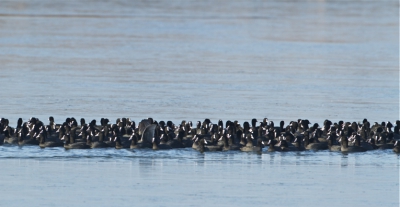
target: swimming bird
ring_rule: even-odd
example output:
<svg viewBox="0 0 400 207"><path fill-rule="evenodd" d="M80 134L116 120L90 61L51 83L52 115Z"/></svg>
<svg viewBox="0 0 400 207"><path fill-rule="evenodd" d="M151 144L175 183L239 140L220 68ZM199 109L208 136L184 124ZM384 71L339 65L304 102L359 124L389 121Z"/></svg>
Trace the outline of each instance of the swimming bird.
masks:
<svg viewBox="0 0 400 207"><path fill-rule="evenodd" d="M301 143L302 138L298 137L297 136L294 140L294 144L295 142L294 146L291 146L289 147L290 151L304 151L305 149L303 145Z"/></svg>
<svg viewBox="0 0 400 207"><path fill-rule="evenodd" d="M400 120L398 120L394 123L396 123L396 127L395 125L393 132L394 138L396 140L400 140Z"/></svg>
<svg viewBox="0 0 400 207"><path fill-rule="evenodd" d="M221 137L221 141L224 143L222 151L223 149L223 151L234 150L240 150L240 146L239 146L235 144L234 145L233 137L229 134L228 133L226 134Z"/></svg>
<svg viewBox="0 0 400 207"><path fill-rule="evenodd" d="M64 148L67 149L89 149L90 147L90 146L86 144L88 143L82 142L74 142L76 141L72 139L74 138L71 138L69 134L65 134L62 138L61 140L65 140L64 144Z"/></svg>
<svg viewBox="0 0 400 207"><path fill-rule="evenodd" d="M77 137L81 139L82 140L87 140L88 136L89 136L91 131L89 129L88 125L86 124L82 125L81 124L80 132Z"/></svg>
<svg viewBox="0 0 400 207"><path fill-rule="evenodd" d="M348 140L346 136L341 136L339 141L341 144L341 151L344 152L363 152L367 151L367 150L359 146L348 146Z"/></svg>
<svg viewBox="0 0 400 207"><path fill-rule="evenodd" d="M14 130L14 134L18 134L18 133L22 128L23 121L22 118L19 118L17 122L17 125L15 129Z"/></svg>
<svg viewBox="0 0 400 207"><path fill-rule="evenodd" d="M154 150L161 150L172 149L170 145L164 144L159 144L155 138L152 138L152 145L153 143L152 148Z"/></svg>
<svg viewBox="0 0 400 207"><path fill-rule="evenodd" d="M132 133L129 139L131 141L130 148L131 149L143 148L143 143L138 143L138 134L134 131L132 131Z"/></svg>
<svg viewBox="0 0 400 207"><path fill-rule="evenodd" d="M130 147L131 149L142 148L152 148L152 143L146 142L139 142L137 141L141 138L140 137L138 133L139 129L137 128L134 130L133 130L131 135L129 139L131 142Z"/></svg>
<svg viewBox="0 0 400 207"><path fill-rule="evenodd" d="M60 126L57 130L56 133L58 133L58 136L60 140L61 140L66 133L66 131L65 127L66 123L65 122L61 125Z"/></svg>
<svg viewBox="0 0 400 207"><path fill-rule="evenodd" d="M9 136L13 137L14 133L15 130L11 127L9 125L9 120L7 119L2 119L2 126L1 128L3 131L6 130L8 131Z"/></svg>
<svg viewBox="0 0 400 207"><path fill-rule="evenodd" d="M243 144L244 146L239 149L242 151L247 151L245 150L252 151L252 149L254 146L253 141L254 137L253 137L252 133L247 133L249 134L245 135L245 140L246 140L245 144Z"/></svg>
<svg viewBox="0 0 400 207"><path fill-rule="evenodd" d="M281 122L280 120L279 132L281 132L281 133L285 131L284 124L286 123L282 120Z"/></svg>
<svg viewBox="0 0 400 207"><path fill-rule="evenodd" d="M31 130L29 139L23 139L26 137L22 135L22 132L18 138L18 145L22 146L23 145L38 145L39 143L37 139L40 132L39 130L39 128L40 130L38 122L37 125Z"/></svg>
<svg viewBox="0 0 400 207"><path fill-rule="evenodd" d="M328 136L326 139L328 143L328 147L330 151L341 151L341 145L338 145L336 139L337 139L337 135L336 132L330 132L329 131ZM343 135L344 137L344 132Z"/></svg>
<svg viewBox="0 0 400 207"><path fill-rule="evenodd" d="M315 150L313 151L322 150L326 150L328 149L328 145L327 142L321 143L310 143L309 137L310 131L311 130L305 130L303 134L304 134L304 147L308 150Z"/></svg>
<svg viewBox="0 0 400 207"><path fill-rule="evenodd" d="M39 138L39 147L43 148L50 147L63 147L64 143L60 141L46 141L47 136L47 132L46 132L44 127L42 127L40 132L38 136Z"/></svg>
<svg viewBox="0 0 400 207"><path fill-rule="evenodd" d="M168 145L172 148L185 148L185 146L183 142L183 138L185 135L185 129L183 126L179 128L178 135L175 139L172 139L167 142L166 145Z"/></svg>
<svg viewBox="0 0 400 207"><path fill-rule="evenodd" d="M219 134L215 133L211 136L211 140L205 145L205 147L207 150L208 151L222 151L222 149L223 145L218 145L218 143L217 143L219 138L217 137L218 135Z"/></svg>
<svg viewBox="0 0 400 207"><path fill-rule="evenodd" d="M193 137L194 134L192 134L192 122L190 121L186 123L184 127L184 133L185 131L184 137L189 137L189 138Z"/></svg>
<svg viewBox="0 0 400 207"><path fill-rule="evenodd" d="M264 147L264 141L263 143L262 139L258 138L257 141L257 145L255 146L250 146L246 145L246 146L239 149L243 152L259 152L259 153L261 152L263 147Z"/></svg>
<svg viewBox="0 0 400 207"><path fill-rule="evenodd" d="M199 144L199 138L196 134L195 136L193 136L192 140L193 142L192 147L193 149L197 149Z"/></svg>
<svg viewBox="0 0 400 207"><path fill-rule="evenodd" d="M293 145L291 144L291 140L290 142L286 139L290 137L291 136L284 136L287 134L283 134L279 135L279 144L278 144L281 149L281 151L291 151ZM290 147L289 145L290 143Z"/></svg>
<svg viewBox="0 0 400 207"><path fill-rule="evenodd" d="M95 129L92 125L89 125L89 129L87 130L91 131L90 136L94 137L97 136L98 136L98 143L94 145L98 145L103 146L103 143L107 145L109 146L107 147L115 147L115 142L113 142L112 138L107 136L106 135L105 129L109 127L107 126L106 126L100 130ZM96 143L95 141L94 143Z"/></svg>
<svg viewBox="0 0 400 207"><path fill-rule="evenodd" d="M96 134L102 134L102 138L97 141L93 141L93 136L90 134L86 136L87 144L88 145L93 149L94 148L104 148L115 147L115 143L112 143L110 140L107 144L103 139L104 135L104 130L101 130L103 131Z"/></svg>
<svg viewBox="0 0 400 207"><path fill-rule="evenodd" d="M205 148L205 144L207 144L206 140L204 138L198 139L200 138L195 138L197 139L193 142L196 143L197 143L195 147L192 148L200 152L201 153L206 152L204 151L209 151L207 150L209 149Z"/></svg>
<svg viewBox="0 0 400 207"><path fill-rule="evenodd" d="M323 126L321 130L322 130L322 136L323 138L327 138L329 136L328 134L330 131L332 123L330 120L326 119L323 124Z"/></svg>
<svg viewBox="0 0 400 207"><path fill-rule="evenodd" d="M391 144L387 143L387 141L388 133L386 132L380 132L380 134L377 130L377 135L375 135L375 140L380 144L377 144L375 145L379 147L377 148L383 150L388 149L393 149L393 144ZM380 127L379 129L381 129Z"/></svg>
<svg viewBox="0 0 400 207"><path fill-rule="evenodd" d="M253 118L251 122L252 124L251 128L252 130L253 137L259 138L257 137L259 136L258 131L259 127L257 125L257 119L255 118Z"/></svg>
<svg viewBox="0 0 400 207"><path fill-rule="evenodd" d="M18 138L16 137L12 137L9 135L9 131L5 129L4 131L3 129L2 139L3 137L3 143L8 144L18 144Z"/></svg>
<svg viewBox="0 0 400 207"><path fill-rule="evenodd" d="M155 136L155 131L156 125L154 124L150 124L149 120L145 120L144 118L139 124L138 129L138 133L141 138L138 142L139 143L152 143L152 138L156 137ZM172 121L171 124L172 126Z"/></svg>
<svg viewBox="0 0 400 207"><path fill-rule="evenodd" d="M245 146L246 144L246 136L243 132L242 134L242 130L238 130L237 133L237 137L240 138L240 142L238 143L242 146Z"/></svg>
<svg viewBox="0 0 400 207"><path fill-rule="evenodd" d="M115 149L119 149L128 148L127 143L122 143L121 141L121 137L122 137L120 133L120 129L117 124L112 124L111 129L111 134L110 141L114 143L115 145L114 144ZM111 146L111 143L110 144Z"/></svg>
<svg viewBox="0 0 400 207"><path fill-rule="evenodd" d="M77 123L75 121L71 121L70 136L73 136L73 138L75 141L76 142L84 142L88 141L86 139L86 137L81 137L81 138L80 140L77 136L77 129L78 131Z"/></svg>
<svg viewBox="0 0 400 207"><path fill-rule="evenodd" d="M371 138L366 141L366 142L370 147L371 149L368 150L374 150L380 148L374 143L376 143L374 138Z"/></svg>

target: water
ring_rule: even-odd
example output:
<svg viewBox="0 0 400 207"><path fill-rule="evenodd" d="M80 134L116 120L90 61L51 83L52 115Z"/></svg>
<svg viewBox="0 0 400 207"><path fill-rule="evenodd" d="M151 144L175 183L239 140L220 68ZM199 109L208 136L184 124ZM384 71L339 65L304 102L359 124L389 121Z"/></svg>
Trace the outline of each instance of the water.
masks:
<svg viewBox="0 0 400 207"><path fill-rule="evenodd" d="M398 1L372 2L268 2L258 1L247 2L181 1L167 2L95 1L13 1L1 3L0 11L0 56L2 89L0 93L2 98L1 116L6 117L14 124L19 117L26 119L33 115L46 121L51 114L60 122L70 116L97 119L104 117L114 120L118 117L129 117L136 120L151 116L159 120L201 120L205 118L246 121L255 117L289 121L299 118L307 118L312 122L322 123L324 119L357 121L367 118L377 121L393 121L399 118L399 54Z"/></svg>
<svg viewBox="0 0 400 207"><path fill-rule="evenodd" d="M270 153L264 152L260 154L232 152L221 152L201 154L191 149L167 150L167 151L98 149L87 150L41 149L37 147L2 147L0 161L3 167L0 176L7 179L2 180L2 188L6 189L3 194L3 204L10 206L20 206L26 203L39 206L59 206L109 204L127 206L132 204L154 206L201 206L206 205L231 206L241 206L250 204L258 206L319 206L322 198L329 206L374 206L378 205L393 206L398 205L398 193L399 157L390 151L369 151L364 153L344 155L336 152L302 152ZM23 196L19 199L15 199L15 193Z"/></svg>
<svg viewBox="0 0 400 207"><path fill-rule="evenodd" d="M194 121L210 118L215 123L218 119L248 121L252 118L289 121L304 118L321 124L325 120L361 121L364 117L373 122L389 121L393 122L399 118L399 2L389 0L381 2L361 1L342 2L322 1L200 1L29 1L0 1L0 63L1 99L0 116L8 118L13 127L20 116L25 120L34 115L44 121L52 115L58 124L67 117L91 119L129 117L137 121L147 117L179 123L182 119ZM326 152L279 153L258 155L234 152L230 153L199 154L189 149L164 152L116 150L65 151L61 149L41 149L25 147L0 147L0 161L2 166L0 186L7 194L0 201L8 206L20 206L28 203L42 206L111 204L130 205L134 202L144 205L191 205L198 206L202 204L276 206L302 205L319 206L323 197L329 206L371 205L399 206L399 182L398 157L388 150L346 155ZM108 199L99 195L109 195Z"/></svg>

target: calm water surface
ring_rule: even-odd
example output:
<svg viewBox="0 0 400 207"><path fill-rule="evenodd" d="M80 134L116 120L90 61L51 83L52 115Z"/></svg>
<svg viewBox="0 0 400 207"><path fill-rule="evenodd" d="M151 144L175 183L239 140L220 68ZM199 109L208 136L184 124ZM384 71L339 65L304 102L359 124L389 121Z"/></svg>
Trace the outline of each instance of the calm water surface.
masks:
<svg viewBox="0 0 400 207"><path fill-rule="evenodd" d="M260 154L232 152L209 153L201 154L191 149L161 151L143 150L86 150L40 149L33 147L0 147L2 171L0 172L2 188L4 189L2 203L8 206L20 206L27 203L39 206L82 206L104 204L128 206L132 205L165 206L202 206L207 205L230 206L244 206L248 205L263 206L320 206L322 201L328 206L398 206L399 172L399 156L389 151L371 151L363 153L345 155L340 153L326 152L304 152L272 153L264 152ZM16 194L22 195L16 199Z"/></svg>
<svg viewBox="0 0 400 207"><path fill-rule="evenodd" d="M32 116L45 120L52 115L58 124L67 117L91 119L129 117L137 121L150 116L158 120L171 120L178 124L182 119L194 121L210 118L215 123L218 119L246 121L267 117L276 122L307 118L313 123L329 119L333 121L361 121L364 117L374 122L399 120L399 5L398 1L247 1L60 1L16 1L0 1L0 63L1 99L0 116L8 118L13 127L20 116L25 120ZM28 203L37 206L139 205L164 206L194 206L207 205L230 206L321 206L399 206L399 157L390 151L378 151L346 155L328 152L276 153L270 154L224 153L200 154L190 149L161 152L118 150L102 150L66 151L62 149L39 149L35 147L4 147L0 148L1 206L22 206Z"/></svg>
<svg viewBox="0 0 400 207"><path fill-rule="evenodd" d="M13 124L20 117L27 118L35 116L46 120L51 114L59 121L69 117L102 118L130 117L136 119L152 116L156 119L179 121L183 119L201 120L205 118L244 121L255 117L289 121L299 118L307 118L312 122L322 123L323 119L357 121L367 118L377 121L393 121L399 118L399 34L398 1L369 2L357 1L341 2L319 1L278 2L268 1L200 1L144 1L2 1L0 8L0 53L1 73L0 80L4 83L0 92L2 99L1 116L9 118Z"/></svg>

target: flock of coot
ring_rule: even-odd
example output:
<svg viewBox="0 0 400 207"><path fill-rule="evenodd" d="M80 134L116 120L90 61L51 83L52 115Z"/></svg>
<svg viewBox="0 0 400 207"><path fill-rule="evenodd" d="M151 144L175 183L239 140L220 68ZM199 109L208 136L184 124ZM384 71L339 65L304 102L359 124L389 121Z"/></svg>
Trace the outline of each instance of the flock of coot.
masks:
<svg viewBox="0 0 400 207"><path fill-rule="evenodd" d="M201 152L210 151L219 151L238 150L248 152L261 152L265 146L269 152L278 151L326 150L348 152L364 152L368 150L391 149L396 153L400 153L400 137L399 133L400 121L395 121L395 126L390 122L374 123L372 126L366 118L361 123L340 121L335 124L326 119L321 127L316 123L312 124L306 119L298 119L285 125L284 121L279 122L279 126L275 126L274 122L265 118L260 122L254 119L241 125L238 121L225 121L219 120L216 124L207 119L195 123L184 121L177 125L170 121L156 121L151 118L141 120L138 124L128 118L120 118L113 124L106 118L102 118L98 124L95 119L88 123L81 117L79 125L75 118L68 118L61 124L56 124L54 117L49 117L47 125L37 118L33 117L26 122L19 118L16 127L9 126L9 120L4 118L0 119L0 144L17 145L37 145L42 148L51 147L62 147L66 149L113 148L119 149L128 148L132 149L145 148L151 148L155 150L190 147Z"/></svg>

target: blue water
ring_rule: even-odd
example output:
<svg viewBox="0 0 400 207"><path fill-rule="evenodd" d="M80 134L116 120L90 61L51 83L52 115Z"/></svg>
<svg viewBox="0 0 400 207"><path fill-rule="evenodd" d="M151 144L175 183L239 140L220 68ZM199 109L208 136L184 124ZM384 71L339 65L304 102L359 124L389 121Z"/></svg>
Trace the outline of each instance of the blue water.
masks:
<svg viewBox="0 0 400 207"><path fill-rule="evenodd" d="M321 151L317 152L307 151L303 152L269 153L265 151L261 154L234 152L199 153L191 149L181 149L161 151L154 151L149 149L137 150L96 149L88 150L64 150L63 148L43 149L33 147L2 146L0 150L1 154L0 161L3 167L0 176L4 178L1 183L4 190L2 203L8 206L19 206L27 203L37 206L82 206L104 204L127 206L131 205L160 206L201 206L205 205L234 206L252 205L261 206L319 206L322 199L329 206L374 206L378 205L393 206L398 205L398 193L399 157L390 150L380 151L372 151L347 155L336 152ZM16 192L21 196L15 197Z"/></svg>
<svg viewBox="0 0 400 207"><path fill-rule="evenodd" d="M0 9L0 43L1 81L5 82L0 93L3 98L0 113L14 124L20 116L25 120L32 116L46 120L51 114L58 122L72 116L90 119L129 117L136 120L151 116L156 119L179 122L183 119L192 120L217 119L246 121L253 118L291 121L300 118L306 118L313 122L321 123L326 119L334 120L358 121L364 118L379 122L399 119L399 58L398 1L374 2L292 2L256 1L248 2L180 1L166 2L160 1L148 2L114 1L110 2L70 1L20 1L2 2Z"/></svg>
<svg viewBox="0 0 400 207"><path fill-rule="evenodd" d="M179 123L184 119L192 122L209 118L216 123L219 119L243 122L256 118L260 120L266 117L276 123L283 120L287 123L298 118L321 124L325 120L358 122L365 118L373 122L399 120L399 1L386 0L382 2L362 1L178 1L35 1L0 1L0 63L1 99L0 116L9 119L12 127L20 117L27 121L32 115L47 123L48 116L54 116L57 124L69 117L92 119L128 117L136 121L149 117ZM190 149L165 151L89 150L40 149L35 147L0 146L0 188L3 193L0 205L13 206L91 206L95 205L194 206L207 205L230 206L321 206L399 206L399 157L388 150L345 155L331 152L265 153L261 155L236 152L201 154Z"/></svg>

